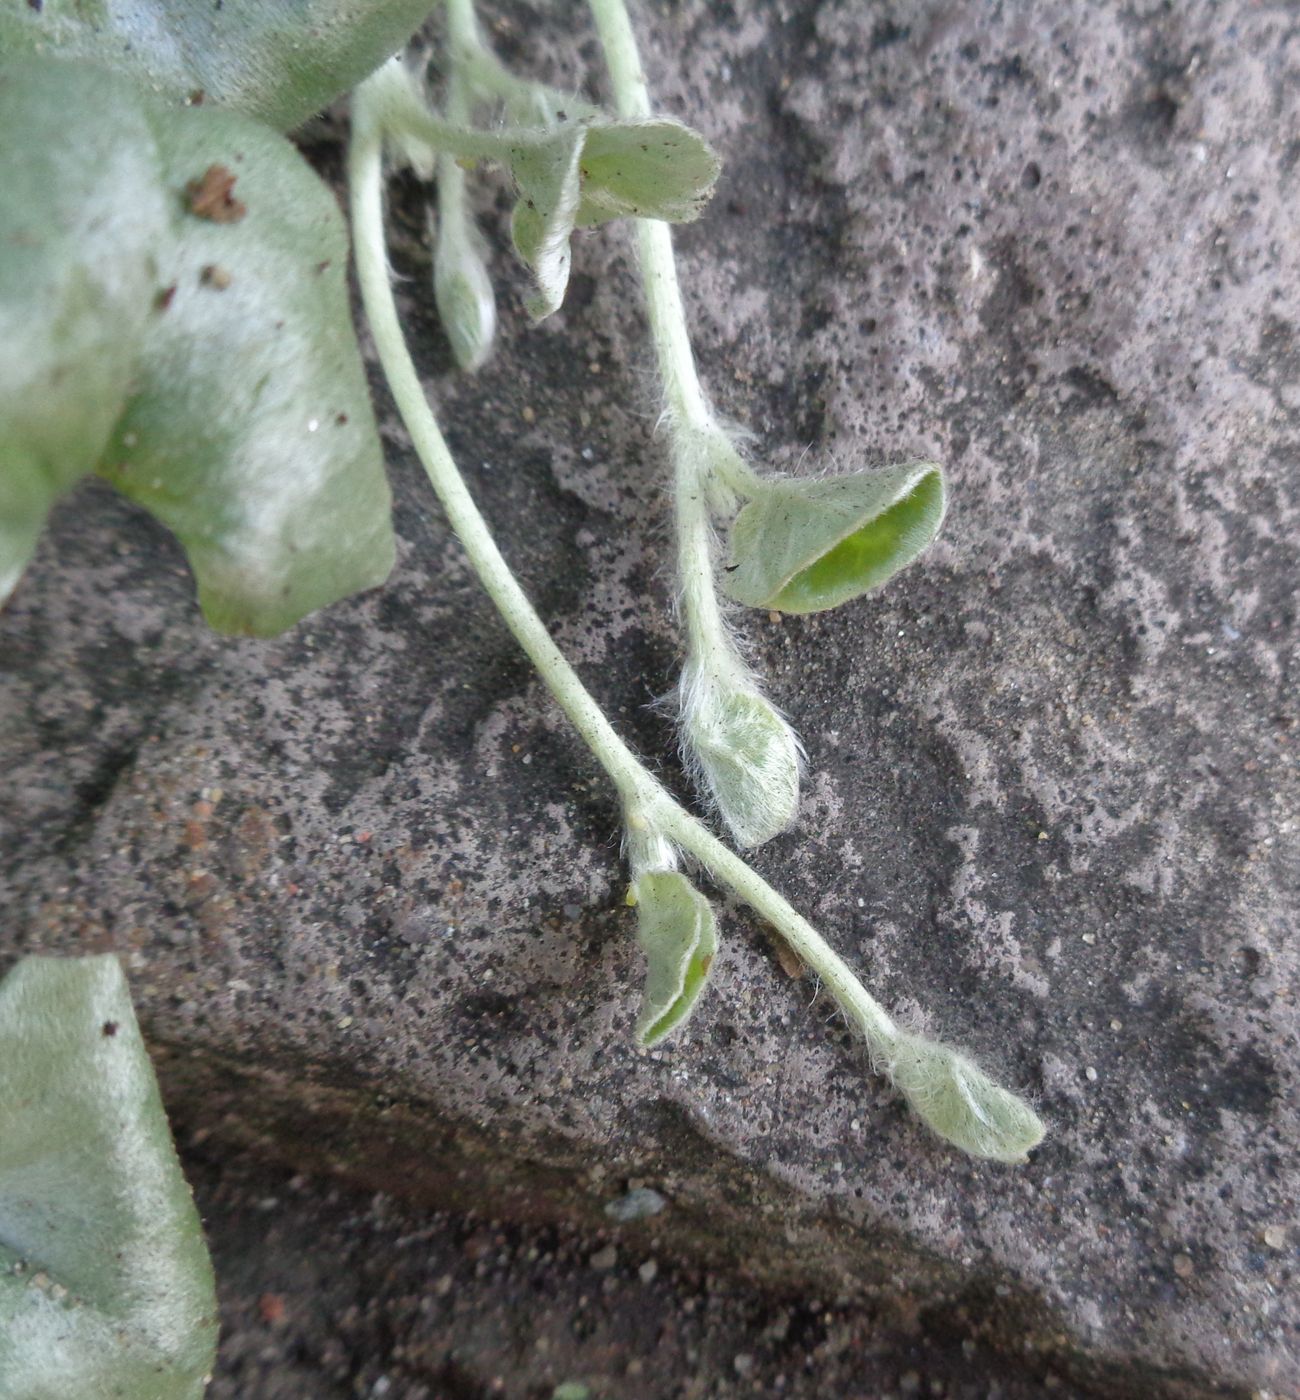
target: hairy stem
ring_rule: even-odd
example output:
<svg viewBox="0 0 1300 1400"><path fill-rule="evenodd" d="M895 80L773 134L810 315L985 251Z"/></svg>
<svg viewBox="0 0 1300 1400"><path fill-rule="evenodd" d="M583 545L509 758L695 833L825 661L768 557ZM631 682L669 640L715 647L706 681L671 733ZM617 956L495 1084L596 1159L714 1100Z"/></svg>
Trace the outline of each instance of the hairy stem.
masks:
<svg viewBox="0 0 1300 1400"><path fill-rule="evenodd" d="M652 832L686 850L719 883L728 887L769 923L825 982L867 1043L874 1061L888 1068L917 1110L944 1136L977 1154L1018 1160L1042 1132L1031 1112L1003 1090L989 1086L1029 1119L1037 1133L995 1124L972 1135L964 1122L954 1128L926 1109L932 1085L944 1079L950 1061L978 1074L971 1065L945 1047L905 1033L861 985L849 967L783 897L676 802L616 732L549 635L500 552L455 465L425 395L401 329L391 289L383 225L382 102L372 102L365 83L355 92L348 170L356 269L366 313L384 374L417 453L453 529L486 591L561 707L612 780L622 800L628 827L636 835L638 863L652 858L647 835ZM920 1086L916 1091L898 1073L900 1063ZM923 1082L909 1066L920 1063ZM983 1123L984 1110L976 1103L975 1112Z"/></svg>
<svg viewBox="0 0 1300 1400"><path fill-rule="evenodd" d="M367 116L363 89L355 97L349 173L356 264L363 302L379 357L395 401L431 483L483 586L554 696L617 788L633 825L667 835L774 926L811 968L860 1010L863 1024L873 1028L883 1052L895 1028L890 1016L860 986L844 962L786 900L675 801L616 732L545 628L497 547L454 462L426 398L403 336L390 286L382 221L381 128Z"/></svg>
<svg viewBox="0 0 1300 1400"><path fill-rule="evenodd" d="M513 118L525 116L535 120L563 112L570 118L593 116L599 112L593 105L540 83L518 77L499 60L484 40L475 13L473 0L447 0L447 34L452 61L476 94L484 98L502 101Z"/></svg>

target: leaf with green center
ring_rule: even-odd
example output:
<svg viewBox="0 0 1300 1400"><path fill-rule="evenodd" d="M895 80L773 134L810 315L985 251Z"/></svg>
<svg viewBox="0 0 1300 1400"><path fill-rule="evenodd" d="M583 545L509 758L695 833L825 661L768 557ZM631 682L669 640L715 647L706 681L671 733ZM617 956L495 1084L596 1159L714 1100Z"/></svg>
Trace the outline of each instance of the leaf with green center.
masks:
<svg viewBox="0 0 1300 1400"><path fill-rule="evenodd" d="M291 129L353 87L403 44L428 15L430 0L245 0L223 4L216 0L41 0L5 0L0 6L0 53L8 60L56 54L117 72L144 91L166 98L213 103L239 109L282 130Z"/></svg>
<svg viewBox="0 0 1300 1400"><path fill-rule="evenodd" d="M647 976L643 1008L637 1022L636 1039L641 1046L651 1047L685 1024L706 984L717 949L716 920L711 906L683 875L675 872L659 872L641 875L632 887L638 916L637 938L647 960Z"/></svg>
<svg viewBox="0 0 1300 1400"><path fill-rule="evenodd" d="M742 604L792 613L809 613L831 608L879 586L912 561L935 539L946 512L946 487L940 467L923 461L866 473L820 479L779 478L763 481L752 499L742 508L731 529L732 566L726 577L727 593Z"/></svg>
<svg viewBox="0 0 1300 1400"><path fill-rule="evenodd" d="M671 119L657 118L638 122L583 122L561 129L545 142L518 143L509 150L509 162L519 193L511 228L516 251L534 273L539 293L528 302L529 314L539 320L559 309L568 281L570 265L570 237L575 228L593 226L624 215L683 222L696 218L709 198L721 167L716 155L699 134Z"/></svg>
<svg viewBox="0 0 1300 1400"><path fill-rule="evenodd" d="M122 81L49 58L0 69L0 103L14 103L0 160L0 186L22 192L22 207L7 199L0 220L21 236L0 241L0 326L19 328L0 360L0 577L13 583L52 499L91 467L177 532L191 560L205 614L219 630L269 636L312 610L386 578L394 552L382 456L346 298L346 235L335 201L289 143L267 128L228 110L161 108L138 97ZM52 385L48 412L26 405L28 388ZM41 305L57 311L43 322L30 303L46 286L59 292ZM75 139L52 138L53 112ZM114 178L106 189L94 176L100 165ZM40 352L23 361L28 337ZM106 161L104 141L118 153Z"/></svg>
<svg viewBox="0 0 1300 1400"><path fill-rule="evenodd" d="M118 1397L122 1400L199 1400L214 1359L218 1329L214 1281L197 1212L178 1164L152 1069L116 957L25 958L0 983L0 1394L7 1400L70 1400L74 1397Z"/></svg>
<svg viewBox="0 0 1300 1400"><path fill-rule="evenodd" d="M714 680L694 666L687 666L681 684L681 727L686 763L716 806L719 814L741 848L758 846L791 826L798 808L801 754L797 737L773 705L751 686L729 678Z"/></svg>

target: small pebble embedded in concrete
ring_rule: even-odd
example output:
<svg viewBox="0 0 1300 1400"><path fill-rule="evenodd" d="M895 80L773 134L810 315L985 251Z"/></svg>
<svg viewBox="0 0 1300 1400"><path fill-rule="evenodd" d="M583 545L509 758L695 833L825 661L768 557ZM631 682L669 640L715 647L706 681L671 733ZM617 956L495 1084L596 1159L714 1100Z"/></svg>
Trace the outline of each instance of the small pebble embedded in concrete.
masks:
<svg viewBox="0 0 1300 1400"><path fill-rule="evenodd" d="M589 1262L592 1268L601 1271L610 1271L617 1265L618 1253L616 1246L611 1244L595 1252L590 1258Z"/></svg>
<svg viewBox="0 0 1300 1400"><path fill-rule="evenodd" d="M1189 1278L1195 1273L1195 1265L1190 1256L1185 1253L1178 1253L1173 1260L1173 1268L1176 1275L1183 1280Z"/></svg>

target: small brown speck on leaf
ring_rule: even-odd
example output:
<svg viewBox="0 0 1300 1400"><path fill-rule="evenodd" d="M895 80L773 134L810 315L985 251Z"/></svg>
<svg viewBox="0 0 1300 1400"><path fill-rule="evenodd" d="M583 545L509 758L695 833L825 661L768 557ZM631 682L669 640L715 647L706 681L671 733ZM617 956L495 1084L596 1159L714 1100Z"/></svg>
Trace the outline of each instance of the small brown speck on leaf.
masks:
<svg viewBox="0 0 1300 1400"><path fill-rule="evenodd" d="M159 311L165 311L170 305L177 291L177 285L173 284L165 288L160 289L155 298L155 308Z"/></svg>
<svg viewBox="0 0 1300 1400"><path fill-rule="evenodd" d="M101 1028L101 1032L104 1037L112 1037L116 1035L118 1028L118 1023L114 1021L110 1020L104 1022Z"/></svg>
<svg viewBox="0 0 1300 1400"><path fill-rule="evenodd" d="M231 284L232 278L230 273L224 268L215 264L208 264L201 269L200 280L203 285L218 291L227 289Z"/></svg>
<svg viewBox="0 0 1300 1400"><path fill-rule="evenodd" d="M199 106L203 104L206 95L203 89L199 88L191 91L186 100L188 106Z"/></svg>
<svg viewBox="0 0 1300 1400"><path fill-rule="evenodd" d="M205 171L202 176L187 183L185 190L191 212L197 216L218 223L232 223L241 220L247 212L246 205L232 195L236 177L226 166L214 164Z"/></svg>

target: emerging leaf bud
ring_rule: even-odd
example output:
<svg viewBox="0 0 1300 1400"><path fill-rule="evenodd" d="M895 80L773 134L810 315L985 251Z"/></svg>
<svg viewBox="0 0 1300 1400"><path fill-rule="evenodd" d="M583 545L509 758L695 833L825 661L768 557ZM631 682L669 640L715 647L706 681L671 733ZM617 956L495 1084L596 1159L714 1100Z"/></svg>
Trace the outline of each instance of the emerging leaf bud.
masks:
<svg viewBox="0 0 1300 1400"><path fill-rule="evenodd" d="M637 909L638 924L637 937L648 964L643 1008L635 1028L638 1045L652 1047L686 1023L707 981L717 949L716 919L709 903L682 874L674 871L643 873L635 881L629 894Z"/></svg>
<svg viewBox="0 0 1300 1400"><path fill-rule="evenodd" d="M807 613L829 609L881 585L918 556L935 539L947 507L946 486L941 469L934 463L922 462L822 479L774 478L757 482L751 499L741 510L731 529L732 570L726 576L726 589L735 600L747 605L792 613Z"/></svg>
<svg viewBox="0 0 1300 1400"><path fill-rule="evenodd" d="M796 818L802 753L797 737L773 705L742 675L710 673L706 663L691 663L684 669L681 685L681 732L685 761L710 797L740 847L755 847L788 828Z"/></svg>
<svg viewBox="0 0 1300 1400"><path fill-rule="evenodd" d="M496 304L491 280L472 229L450 218L443 218L436 229L433 268L435 302L459 369L468 372L475 371L485 363L492 349L496 325Z"/></svg>

